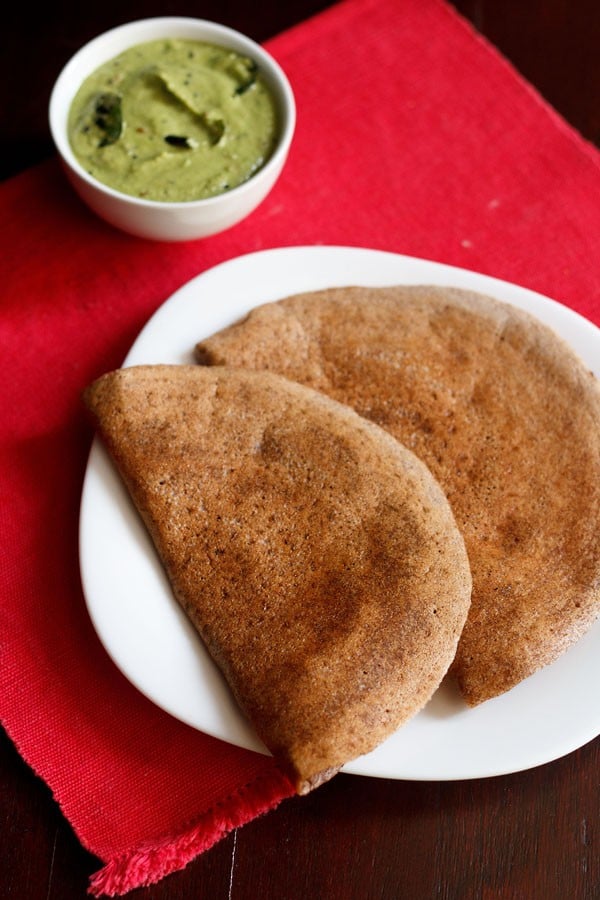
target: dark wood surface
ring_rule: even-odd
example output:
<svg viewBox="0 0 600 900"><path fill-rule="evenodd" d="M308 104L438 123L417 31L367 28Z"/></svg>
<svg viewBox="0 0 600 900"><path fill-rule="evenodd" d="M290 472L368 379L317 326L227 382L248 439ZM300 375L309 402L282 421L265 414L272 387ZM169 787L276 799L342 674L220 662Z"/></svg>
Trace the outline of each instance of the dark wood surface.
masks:
<svg viewBox="0 0 600 900"><path fill-rule="evenodd" d="M600 896L600 738L566 757L527 772L489 779L444 783L399 782L342 775L309 796L285 802L276 810L233 833L183 871L150 888L131 894L143 900L194 898L201 900L313 900L472 900L598 900ZM329 5L318 0L269 1L256 4L208 0L204 3L106 2L97 6L64 0L30 12L14 3L3 16L0 62L1 178L9 177L54 153L47 128L47 104L52 83L71 54L86 41L107 28L135 18L167 14L199 16L224 22L261 41ZM454 4L588 140L600 146L600 3L596 0L463 0ZM0 897L21 900L68 900L85 896L88 878L99 862L81 847L45 786L25 764L0 729Z"/></svg>

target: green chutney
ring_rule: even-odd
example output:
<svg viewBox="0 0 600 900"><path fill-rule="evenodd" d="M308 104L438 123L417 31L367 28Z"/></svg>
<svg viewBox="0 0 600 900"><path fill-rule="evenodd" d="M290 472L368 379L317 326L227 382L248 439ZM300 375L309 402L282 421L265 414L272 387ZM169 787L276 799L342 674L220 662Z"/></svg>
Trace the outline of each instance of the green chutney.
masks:
<svg viewBox="0 0 600 900"><path fill-rule="evenodd" d="M68 122L69 138L74 155L90 175L118 191L146 199L167 202L191 201L215 196L242 184L264 165L274 150L278 134L277 106L254 61L223 47L191 40L166 39L147 42L129 49L101 66L83 82L72 103Z"/></svg>

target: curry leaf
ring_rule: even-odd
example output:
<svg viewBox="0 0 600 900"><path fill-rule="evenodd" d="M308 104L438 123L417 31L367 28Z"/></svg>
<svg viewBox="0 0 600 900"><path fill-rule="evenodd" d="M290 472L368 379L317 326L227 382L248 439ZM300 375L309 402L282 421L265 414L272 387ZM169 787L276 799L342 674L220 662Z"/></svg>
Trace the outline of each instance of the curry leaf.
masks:
<svg viewBox="0 0 600 900"><path fill-rule="evenodd" d="M113 93L106 92L100 94L95 98L94 109L94 124L99 128L103 135L98 146L103 147L115 143L121 135L122 129L122 104L120 96Z"/></svg>
<svg viewBox="0 0 600 900"><path fill-rule="evenodd" d="M168 135L164 137L165 142L173 146L189 149L193 148L189 138L185 136L175 135Z"/></svg>

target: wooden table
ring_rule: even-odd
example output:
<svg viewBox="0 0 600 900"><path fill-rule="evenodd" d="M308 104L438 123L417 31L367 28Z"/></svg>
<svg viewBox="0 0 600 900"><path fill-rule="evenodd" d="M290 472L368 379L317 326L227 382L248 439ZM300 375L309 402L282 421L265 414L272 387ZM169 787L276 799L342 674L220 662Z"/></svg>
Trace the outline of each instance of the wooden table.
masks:
<svg viewBox="0 0 600 900"><path fill-rule="evenodd" d="M568 756L534 770L490 779L440 783L402 782L341 775L308 797L284 802L276 811L236 831L181 872L134 896L147 900L190 898L213 900L244 900L252 898L357 900L596 900L600 897L600 743L598 739ZM31 16L15 4L3 16L3 48L0 71L2 154L0 177L8 177L53 154L46 121L49 90L62 65L81 44L105 29L134 18L163 14L194 15L219 20L261 41L329 5L319 0L289 0L285 3L179 3L176 8L157 3L85 5L68 2L46 5ZM473 22L586 138L600 146L600 6L596 0L462 0L454 5ZM0 896L20 900L62 900L85 896L88 877L99 863L81 847L44 784L31 773L2 731L0 738Z"/></svg>

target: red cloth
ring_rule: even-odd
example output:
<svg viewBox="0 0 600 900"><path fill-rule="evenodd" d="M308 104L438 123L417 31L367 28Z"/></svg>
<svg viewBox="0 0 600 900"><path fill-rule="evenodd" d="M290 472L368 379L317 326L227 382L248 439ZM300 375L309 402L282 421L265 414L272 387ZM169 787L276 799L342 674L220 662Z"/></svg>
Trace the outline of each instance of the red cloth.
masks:
<svg viewBox="0 0 600 900"><path fill-rule="evenodd" d="M78 504L91 435L79 399L84 384L119 364L144 322L173 291L201 270L242 253L282 245L315 244L360 245L428 258L484 272L538 290L600 322L600 169L598 152L567 126L487 43L441 0L348 0L271 41L269 47L289 74L299 106L297 132L287 167L268 200L244 222L212 240L162 245L126 236L99 221L76 199L54 159L0 185L0 213L4 260L0 328L3 399L0 449L2 589L0 612L1 672L0 718L24 758L47 783L82 843L106 863L93 879L91 891L114 895L151 882L181 867L232 828L273 807L292 792L269 758L228 746L191 729L157 709L126 682L104 653L87 617L79 583L77 549Z"/></svg>

